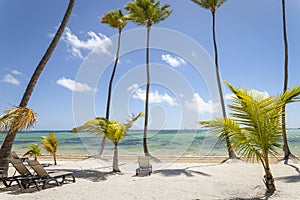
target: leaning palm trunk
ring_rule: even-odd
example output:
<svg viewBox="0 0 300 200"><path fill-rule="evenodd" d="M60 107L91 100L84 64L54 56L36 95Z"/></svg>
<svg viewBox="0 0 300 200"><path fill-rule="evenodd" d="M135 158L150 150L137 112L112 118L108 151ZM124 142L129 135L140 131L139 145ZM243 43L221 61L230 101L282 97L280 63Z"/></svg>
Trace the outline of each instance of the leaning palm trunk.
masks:
<svg viewBox="0 0 300 200"><path fill-rule="evenodd" d="M224 119L226 116L226 112L224 100L221 83L219 71L218 58L218 52L216 40L215 27L215 12L212 12L213 24L213 39L214 45L215 59L215 63L216 71L217 81L219 93L221 104L222 112ZM228 151L229 157L230 158L237 158L237 157L234 152L232 148L230 140L228 136L226 136L226 146Z"/></svg>
<svg viewBox="0 0 300 200"><path fill-rule="evenodd" d="M106 114L106 119L110 120L109 119L110 115L110 107L111 97L113 81L114 79L117 67L117 64L119 59L119 55L120 47L121 37L122 29L119 29L118 42L117 52L112 74L110 79L109 86L107 101ZM103 153L105 145L107 141L107 140L106 136L103 136L100 146L99 153L99 157L101 157Z"/></svg>
<svg viewBox="0 0 300 200"><path fill-rule="evenodd" d="M147 133L148 125L149 107L149 99L150 81L150 77L149 60L149 50L150 34L151 26L148 26L147 29L147 39L146 56L146 70L147 80L146 91L145 108L144 128L143 142L144 154L147 156L149 156L149 151L147 145Z"/></svg>
<svg viewBox="0 0 300 200"><path fill-rule="evenodd" d="M111 97L113 81L114 79L117 67L117 65L119 58L120 45L121 39L122 29L119 29L118 40L118 45L116 55L116 57L112 73L109 84L108 95L107 100L106 115L106 119L110 120L109 119L110 115L110 107ZM99 153L99 157L101 157L103 153L105 145L106 145L107 140L106 136L103 136L100 146Z"/></svg>
<svg viewBox="0 0 300 200"><path fill-rule="evenodd" d="M116 142L114 145L114 149L113 164L113 172L120 172L119 166L118 162L119 164L118 159L118 145Z"/></svg>
<svg viewBox="0 0 300 200"><path fill-rule="evenodd" d="M69 4L61 24L54 37L50 45L39 63L30 80L24 93L21 101L19 105L19 107L27 107L30 98L37 82L43 70L52 54L60 39L71 15L71 13L75 3L75 0L70 0ZM10 154L14 140L18 131L17 129L12 130L10 129L7 134L4 140L0 150L0 171L2 171L5 176L7 173Z"/></svg>

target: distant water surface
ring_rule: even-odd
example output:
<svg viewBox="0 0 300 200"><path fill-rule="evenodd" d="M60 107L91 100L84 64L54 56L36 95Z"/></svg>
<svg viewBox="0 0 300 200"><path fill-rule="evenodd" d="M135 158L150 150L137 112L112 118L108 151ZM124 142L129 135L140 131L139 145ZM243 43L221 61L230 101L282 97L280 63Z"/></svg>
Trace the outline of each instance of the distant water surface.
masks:
<svg viewBox="0 0 300 200"><path fill-rule="evenodd" d="M213 136L206 130L162 130L158 131L152 130L148 130L148 137L147 141L149 150L153 155L169 155L177 156L181 155L188 156L226 156L227 152L223 143L217 143L217 138ZM96 155L98 151L102 138L103 137L85 132L74 134L69 131L30 131L28 132L22 132L18 133L12 149L21 154L26 152L30 144L41 144L40 140L40 136L48 136L48 132L53 132L58 139L59 143L58 150L58 154L71 155ZM122 155L132 155L141 154L143 151L143 130L131 130L119 144L119 153ZM300 129L294 129L287 132L290 146L293 153L300 156ZM109 141L105 148L104 155L113 155L113 144ZM1 132L0 135L0 145L4 141L5 133ZM42 150L42 154L48 154L43 148Z"/></svg>

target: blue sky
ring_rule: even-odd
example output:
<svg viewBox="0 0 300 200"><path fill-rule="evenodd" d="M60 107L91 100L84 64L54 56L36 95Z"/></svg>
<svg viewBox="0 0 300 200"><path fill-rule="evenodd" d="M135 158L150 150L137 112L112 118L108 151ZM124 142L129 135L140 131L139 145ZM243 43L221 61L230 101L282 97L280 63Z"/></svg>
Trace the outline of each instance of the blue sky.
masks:
<svg viewBox="0 0 300 200"><path fill-rule="evenodd" d="M77 0L67 29L48 63L37 84L29 104L38 114L38 121L35 129L70 129L88 119L98 116L104 116L108 82L115 53L116 37L117 30L100 23L101 18L108 10L122 8L127 1L117 0L111 1L91 0L87 1ZM152 80L150 105L151 111L150 128L155 129L182 128L196 128L196 121L209 119L216 114L217 102L212 101L216 91L210 89L212 74L210 78L205 77L201 67L211 67L210 62L204 63L208 56L214 57L211 30L211 14L190 1L162 0L161 3L169 3L173 12L169 18L153 27L152 43L158 46L152 48L150 61ZM219 55L220 76L235 86L251 88L277 96L283 89L283 62L284 58L282 36L281 1L241 0L229 0L216 12L217 22L216 26ZM1 25L0 50L0 110L7 109L14 105L18 105L28 82L33 72L48 46L64 14L68 1L57 0L47 1L33 0L29 1L3 0L0 4ZM145 52L142 38L146 37L144 27L138 27L130 22L124 30L122 45L124 51L121 55L114 86L112 117L124 122L133 113L144 111L145 76L144 72ZM289 67L289 87L300 84L300 38L299 16L300 2L296 0L286 1L287 22L290 58ZM287 116L288 127L300 127L300 104L288 105ZM193 42L204 49L198 52L193 51L188 42ZM139 120L134 128L142 128L143 120ZM227 88L223 87L225 98L230 94ZM176 40L177 35L182 34L183 40ZM199 66L193 63L193 59L199 60ZM137 45L139 37L142 43ZM162 31L166 37L162 37Z"/></svg>

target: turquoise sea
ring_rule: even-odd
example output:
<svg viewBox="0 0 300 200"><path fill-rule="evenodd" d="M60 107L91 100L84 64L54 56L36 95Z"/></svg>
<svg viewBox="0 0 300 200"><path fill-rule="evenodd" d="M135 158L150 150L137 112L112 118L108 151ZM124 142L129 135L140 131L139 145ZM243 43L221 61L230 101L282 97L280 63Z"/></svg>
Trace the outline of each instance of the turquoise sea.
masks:
<svg viewBox="0 0 300 200"><path fill-rule="evenodd" d="M226 156L227 152L223 143L217 143L217 138L211 135L208 130L162 130L158 131L152 130L148 130L148 147L150 152L154 155L159 155L178 156L182 155L187 156ZM40 139L40 135L48 136L48 132L53 132L58 139L59 143L58 150L58 154L65 155L96 155L103 137L97 135L86 133L80 133L74 134L69 131L30 131L28 132L21 132L17 134L13 148L17 153L21 154L26 152L30 144L41 144ZM143 130L131 130L119 144L119 151L120 155L132 155L141 154L143 151ZM293 153L300 156L300 129L292 129L287 131L290 147ZM105 148L104 155L113 155L113 143L108 142ZM0 145L3 141L6 133L0 133ZM46 150L41 149L43 154L47 154Z"/></svg>

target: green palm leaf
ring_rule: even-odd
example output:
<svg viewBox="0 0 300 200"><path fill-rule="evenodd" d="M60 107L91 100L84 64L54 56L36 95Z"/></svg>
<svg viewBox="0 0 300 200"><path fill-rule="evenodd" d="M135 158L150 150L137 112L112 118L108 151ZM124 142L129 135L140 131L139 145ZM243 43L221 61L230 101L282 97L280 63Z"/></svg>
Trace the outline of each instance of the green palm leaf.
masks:
<svg viewBox="0 0 300 200"><path fill-rule="evenodd" d="M169 10L170 5L166 4L161 7L160 6L160 0L155 3L155 1L153 0L134 0L136 1L128 2L125 7L125 8L128 12L128 18L138 25L147 25L145 26L150 27L154 24L156 24L166 19L172 12L172 10Z"/></svg>

